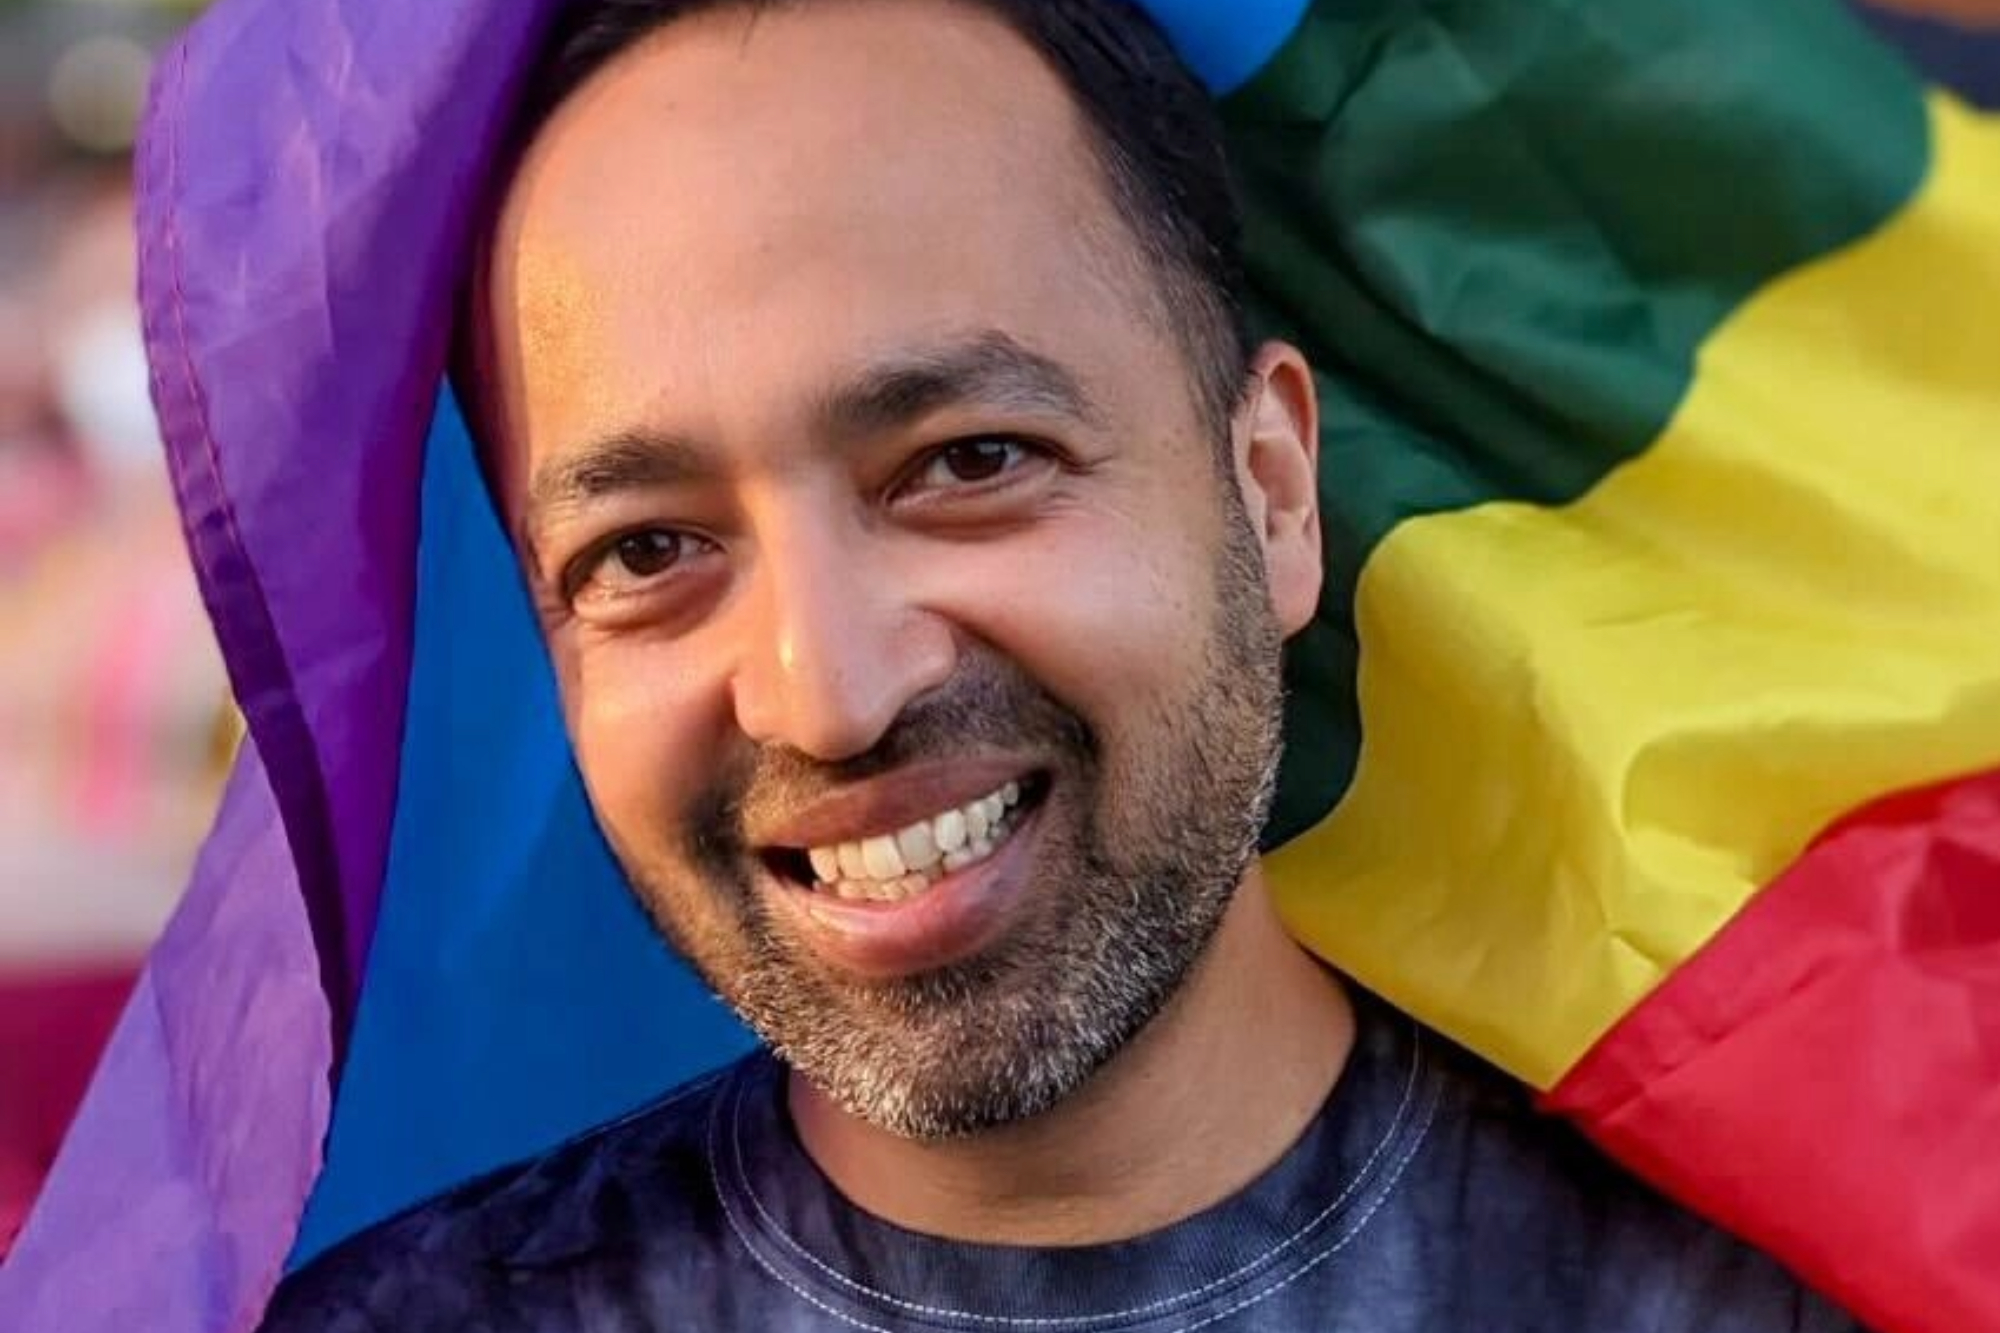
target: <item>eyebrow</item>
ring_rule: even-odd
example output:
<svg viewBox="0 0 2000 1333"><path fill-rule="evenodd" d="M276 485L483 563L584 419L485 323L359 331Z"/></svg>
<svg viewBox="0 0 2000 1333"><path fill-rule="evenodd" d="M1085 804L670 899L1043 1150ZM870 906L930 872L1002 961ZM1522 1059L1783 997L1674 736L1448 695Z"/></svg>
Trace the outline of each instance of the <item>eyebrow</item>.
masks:
<svg viewBox="0 0 2000 1333"><path fill-rule="evenodd" d="M1076 376L1056 361L1029 348L1004 331L989 329L937 346L893 354L868 365L850 380L826 392L814 406L815 427L831 441L846 443L895 431L945 408L964 405L1100 424L1102 413ZM670 433L636 429L619 431L537 467L527 495L527 526L531 531L551 514L619 494L712 480L720 469L712 453L698 442Z"/></svg>
<svg viewBox="0 0 2000 1333"><path fill-rule="evenodd" d="M1102 415L1080 382L1069 370L999 330L988 330L941 346L884 358L825 396L816 413L821 430L838 440L892 432L940 409L966 404L1042 416L1060 416L1098 425Z"/></svg>
<svg viewBox="0 0 2000 1333"><path fill-rule="evenodd" d="M699 444L670 434L644 430L626 430L601 439L574 452L545 461L536 470L527 495L527 513L531 527L553 512L580 507L594 500L634 491L657 489L711 478L716 470Z"/></svg>

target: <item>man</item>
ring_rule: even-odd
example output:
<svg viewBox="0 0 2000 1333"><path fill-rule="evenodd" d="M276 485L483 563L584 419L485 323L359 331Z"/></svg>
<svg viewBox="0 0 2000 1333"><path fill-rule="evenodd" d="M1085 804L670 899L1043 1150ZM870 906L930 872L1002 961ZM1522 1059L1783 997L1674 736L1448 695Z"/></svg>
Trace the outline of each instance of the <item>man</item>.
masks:
<svg viewBox="0 0 2000 1333"><path fill-rule="evenodd" d="M424 1205L347 1243L287 1282L266 1329L845 1329L1822 1330L1852 1326L1761 1257L1644 1191L1530 1108L1517 1088L1340 983L1287 937L1253 856L1279 753L1279 646L1311 616L1320 584L1314 381L1296 348L1248 344L1235 294L1234 217L1209 106L1153 29L1117 0L821 0L783 5L604 0L573 7L498 218L469 328L468 366L492 481L545 627L578 760L606 835L658 927L770 1047L608 1128Z"/></svg>

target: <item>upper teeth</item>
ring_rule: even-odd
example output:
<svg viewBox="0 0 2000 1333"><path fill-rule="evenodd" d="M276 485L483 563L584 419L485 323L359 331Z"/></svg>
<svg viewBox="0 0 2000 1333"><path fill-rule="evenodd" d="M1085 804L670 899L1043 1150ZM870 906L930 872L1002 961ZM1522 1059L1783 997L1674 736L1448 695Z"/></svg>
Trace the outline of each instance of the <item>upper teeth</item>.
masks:
<svg viewBox="0 0 2000 1333"><path fill-rule="evenodd" d="M902 828L894 833L811 848L807 852L816 878L828 885L890 883L959 859L972 850L990 850L991 835L1006 811L1020 802L1019 783L1010 782L983 797Z"/></svg>

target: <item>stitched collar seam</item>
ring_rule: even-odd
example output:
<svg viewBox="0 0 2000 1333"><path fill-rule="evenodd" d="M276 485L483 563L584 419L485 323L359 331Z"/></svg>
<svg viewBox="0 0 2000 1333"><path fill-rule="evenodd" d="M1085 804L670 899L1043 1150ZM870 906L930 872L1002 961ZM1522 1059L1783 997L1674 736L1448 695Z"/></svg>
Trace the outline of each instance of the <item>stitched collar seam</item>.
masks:
<svg viewBox="0 0 2000 1333"><path fill-rule="evenodd" d="M1225 1274L1194 1287L1129 1308L1066 1316L1005 1316L927 1305L882 1291L844 1273L790 1234L759 1197L742 1157L743 1080L735 1081L718 1100L707 1146L711 1154L709 1165L719 1194L734 1184L755 1212L748 1229L773 1239L807 1268L798 1268L783 1253L757 1259L769 1272L774 1262L805 1284L829 1279L837 1290L827 1293L866 1305L887 1306L890 1317L917 1317L953 1333L965 1333L967 1326L996 1330L1033 1330L1037 1333L1105 1333L1162 1318L1218 1294L1268 1278L1281 1256L1333 1221L1347 1220L1328 1244L1267 1287L1246 1295L1228 1309L1186 1327L1196 1329L1258 1301L1283 1288L1348 1244L1385 1200L1429 1132L1441 1092L1424 1052L1422 1029L1411 1023L1411 1050L1405 1083L1397 1108L1371 1152L1333 1201L1282 1239ZM728 1101L730 1162L715 1160L724 1101ZM1381 1177L1384 1158L1406 1137L1407 1147ZM1356 1198L1375 1195L1363 1212L1351 1216ZM1424 1104L1419 1124L1412 1130L1413 1108L1422 1093ZM757 1249L732 1212L731 1223L745 1243Z"/></svg>
<svg viewBox="0 0 2000 1333"><path fill-rule="evenodd" d="M1172 1333L1196 1333L1252 1308L1289 1287L1338 1254L1357 1238L1394 1193L1410 1163L1428 1139L1442 1095L1440 1086L1434 1082L1430 1088L1423 1117L1405 1150L1397 1160L1366 1209L1356 1218L1353 1226L1322 1250L1300 1264L1284 1277L1224 1308L1177 1329Z"/></svg>

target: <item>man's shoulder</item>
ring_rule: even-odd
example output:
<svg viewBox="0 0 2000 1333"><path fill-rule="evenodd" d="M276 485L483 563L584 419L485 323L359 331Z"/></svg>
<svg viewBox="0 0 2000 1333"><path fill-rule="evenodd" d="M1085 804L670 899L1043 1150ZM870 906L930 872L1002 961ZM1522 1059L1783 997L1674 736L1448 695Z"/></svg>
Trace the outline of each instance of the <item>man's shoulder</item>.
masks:
<svg viewBox="0 0 2000 1333"><path fill-rule="evenodd" d="M713 1188L708 1142L717 1094L728 1082L769 1057L759 1053L680 1086L652 1103L528 1160L505 1166L426 1200L343 1241L286 1279L272 1302L261 1333L332 1333L402 1327L486 1327L474 1320L537 1285L522 1279L580 1264L601 1265L632 1254L645 1235L687 1235L713 1223Z"/></svg>
<svg viewBox="0 0 2000 1333"><path fill-rule="evenodd" d="M1449 1236L1449 1257L1432 1261L1470 1291L1488 1288L1490 1273L1535 1274L1532 1291L1490 1291L1489 1315L1524 1297L1549 1302L1568 1327L1702 1330L1706 1333L1858 1333L1859 1325L1763 1253L1670 1200L1614 1162L1572 1125L1540 1110L1531 1091L1442 1039L1427 1036L1427 1061L1438 1081L1441 1102L1428 1180L1414 1191L1407 1223L1433 1236ZM1453 1280L1434 1268L1428 1278Z"/></svg>

